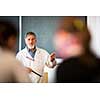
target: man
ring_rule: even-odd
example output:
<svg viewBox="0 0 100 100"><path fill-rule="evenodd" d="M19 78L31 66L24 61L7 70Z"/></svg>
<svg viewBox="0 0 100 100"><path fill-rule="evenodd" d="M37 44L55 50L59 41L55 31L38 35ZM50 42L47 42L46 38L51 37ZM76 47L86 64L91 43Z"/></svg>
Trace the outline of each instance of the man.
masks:
<svg viewBox="0 0 100 100"><path fill-rule="evenodd" d="M28 74L26 70L20 62L16 60L15 53L16 42L17 38L16 40L17 36L17 31L15 27L11 22L5 21L0 21L0 82L6 83L10 82L8 83L16 82L27 83L31 82L31 81Z"/></svg>
<svg viewBox="0 0 100 100"><path fill-rule="evenodd" d="M82 20L77 17L71 16L73 17L65 17L59 25L59 29L58 33L55 34L60 36L58 37L63 37L63 38L62 41L60 39L56 40L56 44L60 42L62 44L56 47L60 47L56 49L62 48L66 51L69 50L67 51L69 52L64 52L67 57L68 58L65 58L63 62L57 67L56 78L56 82L61 83L87 83L100 82L100 58L97 57L92 51L90 47L91 39L91 34L86 24ZM65 48L63 48L63 45L64 45ZM65 41L63 41L64 38ZM62 33L63 31L63 35ZM66 36L64 37L62 36ZM67 55L68 53L68 57Z"/></svg>
<svg viewBox="0 0 100 100"><path fill-rule="evenodd" d="M49 53L45 50L37 47L36 44L37 40L36 38L36 34L32 32L28 32L25 37L25 40L26 46L23 50L19 51L16 57L18 60L22 62L25 67L26 65L27 71L28 69L29 74L32 79L33 82L40 82L41 77L43 76L44 68L46 66L50 68L53 68L56 64L55 57L55 53L51 53L51 55L49 55Z"/></svg>

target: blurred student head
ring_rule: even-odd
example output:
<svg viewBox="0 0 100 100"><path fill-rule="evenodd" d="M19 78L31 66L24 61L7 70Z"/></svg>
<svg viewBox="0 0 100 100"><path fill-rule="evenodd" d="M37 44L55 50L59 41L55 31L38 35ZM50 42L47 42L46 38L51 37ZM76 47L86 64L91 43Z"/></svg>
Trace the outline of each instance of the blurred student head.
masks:
<svg viewBox="0 0 100 100"><path fill-rule="evenodd" d="M91 39L90 32L89 32L85 22L78 18L79 17L74 17L74 16L72 17L65 17L60 21L58 29L55 34L54 41L56 49L56 50L61 57L64 58L70 57L73 56L79 55L88 51L90 47L90 41Z"/></svg>
<svg viewBox="0 0 100 100"><path fill-rule="evenodd" d="M56 39L57 38L55 43L58 51L60 52L62 57L66 58L68 59L64 59L64 61L58 66L56 74L56 78L57 82L75 82L73 83L79 82L83 83L84 82L100 82L100 59L96 57L92 51L91 52L90 46L91 38L90 33L88 29L86 24L82 20L77 17L64 17L66 18L62 19L60 24L59 29L55 35L56 35ZM63 52L63 56L62 54Z"/></svg>
<svg viewBox="0 0 100 100"><path fill-rule="evenodd" d="M17 30L15 26L10 22L5 20L6 21L0 21L0 56L1 54L0 59L0 82L8 82L6 83L11 82L9 83L14 82L31 82L31 81L26 70L22 64L18 61L16 59L15 54L14 56L12 51L15 51L16 43L17 34Z"/></svg>
<svg viewBox="0 0 100 100"><path fill-rule="evenodd" d="M0 47L4 49L15 51L16 44L17 32L16 28L11 22L7 21L1 21L0 19Z"/></svg>

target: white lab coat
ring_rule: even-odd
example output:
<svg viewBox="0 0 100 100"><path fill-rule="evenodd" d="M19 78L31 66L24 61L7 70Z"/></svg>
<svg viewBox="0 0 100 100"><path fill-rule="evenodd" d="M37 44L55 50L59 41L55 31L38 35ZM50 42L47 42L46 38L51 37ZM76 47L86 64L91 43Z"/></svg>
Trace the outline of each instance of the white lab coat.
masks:
<svg viewBox="0 0 100 100"><path fill-rule="evenodd" d="M45 65L46 66L52 68L53 67L53 63L50 61L50 57L48 52L46 50L36 47L36 52L34 58L32 58L28 51L26 47L22 50L21 51L20 50L16 56L17 59L21 62L22 62L23 65L27 67L29 67L35 71L36 72L40 74L41 75L43 75ZM39 82L41 78L39 78L41 77L37 75L32 72L31 71L30 76L32 80L32 82Z"/></svg>

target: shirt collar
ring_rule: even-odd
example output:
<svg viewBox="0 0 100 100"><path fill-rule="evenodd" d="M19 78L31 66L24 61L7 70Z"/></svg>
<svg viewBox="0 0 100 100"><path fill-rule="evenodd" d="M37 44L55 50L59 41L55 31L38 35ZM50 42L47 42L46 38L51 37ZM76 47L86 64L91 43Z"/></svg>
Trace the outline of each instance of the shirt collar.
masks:
<svg viewBox="0 0 100 100"><path fill-rule="evenodd" d="M34 50L29 49L26 45L26 47L29 53L31 50L31 52L35 52L37 50L35 45Z"/></svg>

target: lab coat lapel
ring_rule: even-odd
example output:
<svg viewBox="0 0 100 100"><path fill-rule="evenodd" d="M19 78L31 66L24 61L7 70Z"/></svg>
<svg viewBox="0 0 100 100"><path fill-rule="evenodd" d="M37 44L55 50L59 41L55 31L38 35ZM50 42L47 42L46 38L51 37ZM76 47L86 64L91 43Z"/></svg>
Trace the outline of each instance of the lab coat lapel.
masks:
<svg viewBox="0 0 100 100"><path fill-rule="evenodd" d="M28 57L32 59L33 59L31 55L29 53L26 47L25 46L26 57Z"/></svg>

